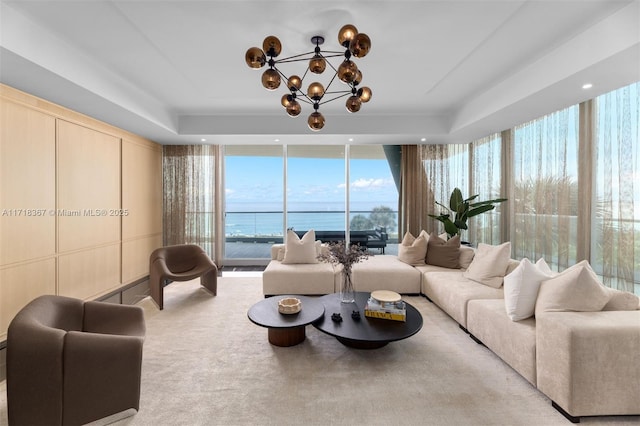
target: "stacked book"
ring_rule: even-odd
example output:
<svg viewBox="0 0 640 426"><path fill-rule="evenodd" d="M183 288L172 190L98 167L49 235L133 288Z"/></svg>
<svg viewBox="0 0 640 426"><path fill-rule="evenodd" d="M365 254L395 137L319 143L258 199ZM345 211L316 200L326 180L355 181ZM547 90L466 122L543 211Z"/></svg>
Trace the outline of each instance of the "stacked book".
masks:
<svg viewBox="0 0 640 426"><path fill-rule="evenodd" d="M384 290L386 291L376 291L372 292L365 306L364 313L366 317L387 319L390 320L406 322L406 304L401 300L401 296L397 293Z"/></svg>

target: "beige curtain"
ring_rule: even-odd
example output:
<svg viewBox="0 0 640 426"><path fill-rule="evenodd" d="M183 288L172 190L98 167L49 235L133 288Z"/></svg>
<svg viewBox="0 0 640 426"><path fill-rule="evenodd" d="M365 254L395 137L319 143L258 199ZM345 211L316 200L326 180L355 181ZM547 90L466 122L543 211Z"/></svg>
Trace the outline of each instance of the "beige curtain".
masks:
<svg viewBox="0 0 640 426"><path fill-rule="evenodd" d="M429 218L426 215L427 210L428 190L424 168L422 164L421 158L422 145L403 145L402 150L401 183L399 202L399 216L398 237L401 241L406 232L409 232L416 236L424 229Z"/></svg>
<svg viewBox="0 0 640 426"><path fill-rule="evenodd" d="M182 244L186 243L199 245L215 260L215 165L219 150L218 146L206 145L171 146L165 145L163 150L164 210L163 237L165 245Z"/></svg>
<svg viewBox="0 0 640 426"><path fill-rule="evenodd" d="M595 194L592 215L591 263L606 285L623 290L640 294L640 132L640 83L636 83L598 97L595 102Z"/></svg>
<svg viewBox="0 0 640 426"><path fill-rule="evenodd" d="M452 144L448 145L432 145L402 146L402 168L401 191L399 211L400 223L399 239L408 231L417 236L422 231L442 233L444 229L441 223L429 217L428 214L441 214L441 209L435 204L436 200L448 206L451 191L458 186L464 193L468 193L469 171L469 145Z"/></svg>

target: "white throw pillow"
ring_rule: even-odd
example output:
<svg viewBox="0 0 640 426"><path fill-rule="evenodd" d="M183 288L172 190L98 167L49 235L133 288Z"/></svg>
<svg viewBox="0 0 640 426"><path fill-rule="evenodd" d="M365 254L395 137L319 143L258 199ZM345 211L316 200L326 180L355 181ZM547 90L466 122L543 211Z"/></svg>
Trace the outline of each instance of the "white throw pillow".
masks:
<svg viewBox="0 0 640 426"><path fill-rule="evenodd" d="M505 306L507 314L513 321L520 321L532 317L535 311L535 306L538 293L542 281L552 278L554 275L542 257L535 265L527 258L523 258L515 269L510 273L504 277L504 290Z"/></svg>
<svg viewBox="0 0 640 426"><path fill-rule="evenodd" d="M398 259L403 262L413 266L421 266L425 265L425 260L427 249L428 240L424 237L422 233L416 239L410 232L406 232L404 237L401 243L398 247Z"/></svg>
<svg viewBox="0 0 640 426"><path fill-rule="evenodd" d="M315 230L310 230L300 239L294 231L288 229L285 244L285 251L282 263L285 264L305 264L318 263L317 257L318 253L315 238Z"/></svg>
<svg viewBox="0 0 640 426"><path fill-rule="evenodd" d="M609 302L611 295L601 283L587 261L581 261L552 278L541 283L535 308L535 315L545 312L569 311L588 312L600 311Z"/></svg>
<svg viewBox="0 0 640 426"><path fill-rule="evenodd" d="M509 241L500 245L496 246L480 243L476 251L472 261L467 269L462 275L466 278L485 285L495 288L499 288L502 286L504 277L508 266L511 252L511 245Z"/></svg>

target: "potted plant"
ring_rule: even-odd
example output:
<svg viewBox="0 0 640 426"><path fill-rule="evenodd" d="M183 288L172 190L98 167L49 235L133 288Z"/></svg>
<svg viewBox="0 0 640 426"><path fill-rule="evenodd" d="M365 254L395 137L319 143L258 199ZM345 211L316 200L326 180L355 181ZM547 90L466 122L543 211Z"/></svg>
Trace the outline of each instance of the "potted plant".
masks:
<svg viewBox="0 0 640 426"><path fill-rule="evenodd" d="M484 201L478 201L471 203L480 195L477 194L464 199L460 188L454 188L451 194L448 207L436 201L436 204L442 207L448 211L439 215L433 215L429 214L429 216L443 223L446 232L450 238L461 234L461 230L468 230L467 221L470 218L494 209L496 204L506 201L506 198L502 198Z"/></svg>

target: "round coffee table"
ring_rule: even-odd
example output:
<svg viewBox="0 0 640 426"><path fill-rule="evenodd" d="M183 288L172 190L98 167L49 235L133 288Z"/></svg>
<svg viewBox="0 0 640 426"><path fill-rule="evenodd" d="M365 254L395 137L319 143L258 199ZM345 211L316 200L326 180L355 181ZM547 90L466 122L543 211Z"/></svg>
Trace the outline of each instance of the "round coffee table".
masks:
<svg viewBox="0 0 640 426"><path fill-rule="evenodd" d="M301 296L280 295L267 298L253 305L248 312L248 318L254 323L260 326L268 328L268 340L272 345L285 347L296 345L304 341L306 337L305 327L324 315L324 304L317 298ZM302 304L302 310L296 314L281 314L278 310L278 303L282 298L294 297L300 299Z"/></svg>
<svg viewBox="0 0 640 426"><path fill-rule="evenodd" d="M414 307L406 302L406 322L384 319L365 317L364 309L370 294L369 292L356 292L355 303L341 303L338 294L329 294L319 298L324 305L326 314L312 325L323 332L333 336L344 345L360 349L374 349L382 347L391 342L407 338L415 334L422 328L423 320L419 311ZM331 319L333 313L341 313L342 322L336 322ZM355 309L360 313L360 320L354 320L351 315Z"/></svg>

